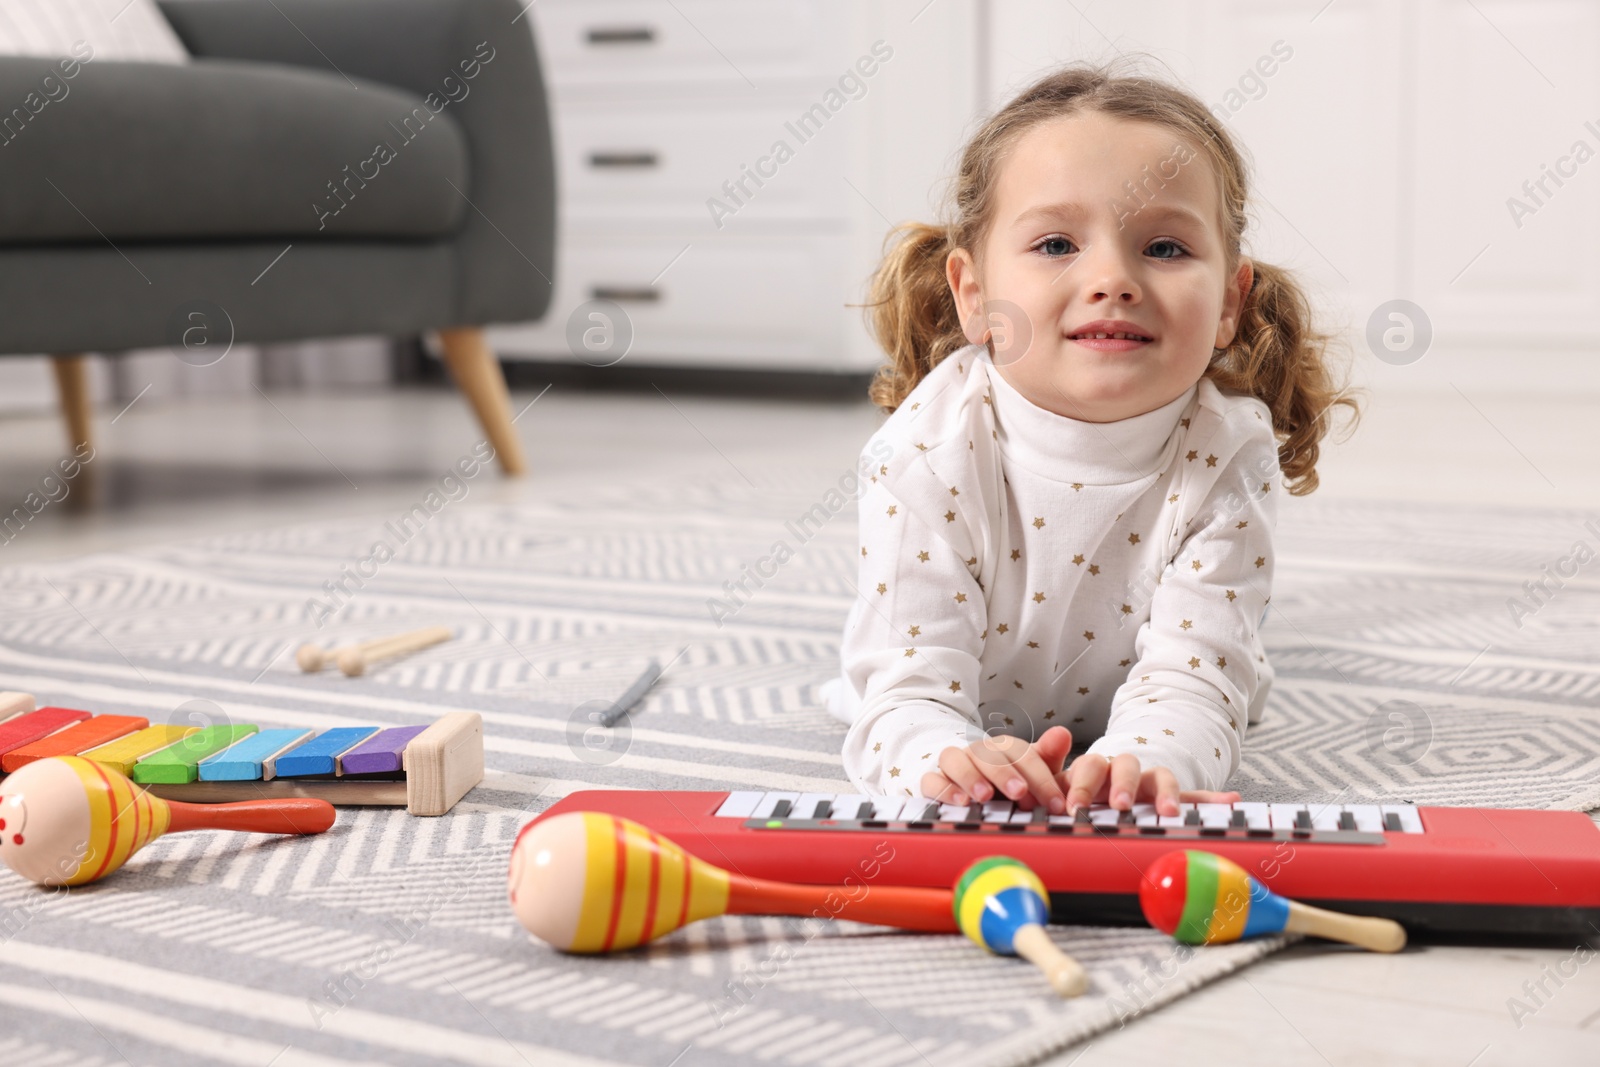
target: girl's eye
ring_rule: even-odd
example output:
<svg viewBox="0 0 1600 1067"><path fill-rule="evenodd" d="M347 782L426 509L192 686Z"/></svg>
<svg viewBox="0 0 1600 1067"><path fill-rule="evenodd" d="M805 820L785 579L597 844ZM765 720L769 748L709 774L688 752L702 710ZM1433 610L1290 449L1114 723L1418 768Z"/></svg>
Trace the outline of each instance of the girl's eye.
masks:
<svg viewBox="0 0 1600 1067"><path fill-rule="evenodd" d="M1154 258L1161 259L1174 259L1188 254L1186 250L1176 242L1169 239L1160 239L1152 244L1149 248L1153 249L1161 247L1166 247L1174 250L1171 255L1159 255Z"/></svg>
<svg viewBox="0 0 1600 1067"><path fill-rule="evenodd" d="M1040 251L1049 256L1054 257L1068 254L1067 249L1073 243L1062 236L1052 236L1044 239L1035 246L1035 250Z"/></svg>

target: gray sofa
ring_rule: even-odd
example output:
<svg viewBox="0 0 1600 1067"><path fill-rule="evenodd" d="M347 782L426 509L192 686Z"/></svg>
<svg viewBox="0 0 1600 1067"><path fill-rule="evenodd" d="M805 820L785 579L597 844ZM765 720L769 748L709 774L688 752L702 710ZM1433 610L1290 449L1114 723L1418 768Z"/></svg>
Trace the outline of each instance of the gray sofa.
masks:
<svg viewBox="0 0 1600 1067"><path fill-rule="evenodd" d="M475 409L508 474L523 468L501 371L480 330L488 322L537 320L553 292L555 184L548 110L530 23L514 0L165 0L160 6L195 59L188 66L88 60L76 67L51 59L0 56L0 354L53 352L72 444L89 439L82 353L171 345L179 358L202 364L233 343L439 330L445 361Z"/></svg>

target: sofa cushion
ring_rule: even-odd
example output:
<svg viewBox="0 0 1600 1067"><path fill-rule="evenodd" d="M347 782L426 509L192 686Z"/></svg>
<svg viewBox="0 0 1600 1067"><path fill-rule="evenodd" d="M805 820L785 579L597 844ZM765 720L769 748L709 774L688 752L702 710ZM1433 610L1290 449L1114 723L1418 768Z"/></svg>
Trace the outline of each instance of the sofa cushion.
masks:
<svg viewBox="0 0 1600 1067"><path fill-rule="evenodd" d="M0 6L0 54L55 57L86 52L100 59L179 63L187 62L189 54L154 0L5 0Z"/></svg>
<svg viewBox="0 0 1600 1067"><path fill-rule="evenodd" d="M423 97L363 79L273 64L197 59L186 65L0 57L0 187L0 244L166 241L263 237L329 240L356 238L428 239L451 235L461 224L469 191L467 141L444 96Z"/></svg>

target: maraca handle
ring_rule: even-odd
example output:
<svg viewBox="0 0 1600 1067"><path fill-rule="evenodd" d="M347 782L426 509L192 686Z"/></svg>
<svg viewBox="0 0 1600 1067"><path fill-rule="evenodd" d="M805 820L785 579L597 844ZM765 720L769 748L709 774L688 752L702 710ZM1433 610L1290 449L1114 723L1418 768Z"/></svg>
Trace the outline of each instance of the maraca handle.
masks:
<svg viewBox="0 0 1600 1067"><path fill-rule="evenodd" d="M1407 936L1403 927L1395 921L1383 918L1359 916L1330 911L1294 901L1288 901L1288 917L1283 929L1356 945L1372 951L1391 953L1400 951L1405 947Z"/></svg>
<svg viewBox="0 0 1600 1067"><path fill-rule="evenodd" d="M310 798L285 798L217 804L196 804L168 801L171 812L170 832L210 829L297 835L323 832L333 825L336 817L334 807L325 800Z"/></svg>
<svg viewBox="0 0 1600 1067"><path fill-rule="evenodd" d="M1043 971L1055 992L1064 997L1076 997L1088 989L1088 975L1082 965L1055 945L1042 926L1030 924L1019 928L1013 936L1013 946L1017 953Z"/></svg>
<svg viewBox="0 0 1600 1067"><path fill-rule="evenodd" d="M928 932L955 932L959 930L952 908L953 891L928 888L868 885L854 888L776 882L730 874L727 912L731 914L749 914L816 915Z"/></svg>

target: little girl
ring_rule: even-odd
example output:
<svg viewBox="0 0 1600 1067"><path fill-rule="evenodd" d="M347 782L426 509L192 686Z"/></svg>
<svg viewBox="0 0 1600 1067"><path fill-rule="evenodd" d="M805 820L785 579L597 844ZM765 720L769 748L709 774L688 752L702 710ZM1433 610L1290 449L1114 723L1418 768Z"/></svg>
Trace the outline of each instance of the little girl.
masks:
<svg viewBox="0 0 1600 1067"><path fill-rule="evenodd" d="M1075 64L1021 92L982 127L962 153L950 225L906 225L873 280L874 331L890 358L872 383L871 398L891 415L868 444L872 476L860 500L859 591L843 631L841 675L822 690L831 711L849 723L843 766L859 790L966 804L1004 797L1062 814L1099 801L1125 811L1139 801L1174 816L1180 801L1237 801L1221 789L1238 766L1246 724L1258 720L1274 675L1260 643L1274 569L1273 531L1281 493L1309 494L1328 408L1357 403L1332 385L1324 359L1330 337L1313 331L1308 300L1287 271L1243 257L1247 172L1230 135L1189 92L1155 81ZM1074 738L1098 738L1067 767Z"/></svg>

